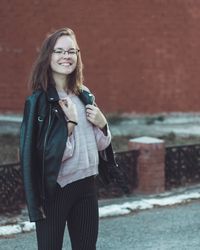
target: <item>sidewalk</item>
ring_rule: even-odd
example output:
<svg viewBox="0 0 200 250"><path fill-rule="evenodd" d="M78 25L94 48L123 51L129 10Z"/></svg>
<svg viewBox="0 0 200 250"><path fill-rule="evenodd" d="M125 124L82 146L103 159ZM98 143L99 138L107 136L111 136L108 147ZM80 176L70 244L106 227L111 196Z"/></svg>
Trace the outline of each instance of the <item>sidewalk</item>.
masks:
<svg viewBox="0 0 200 250"><path fill-rule="evenodd" d="M171 206L188 202L195 200L200 199L200 184L196 185L185 188L176 189L170 192L160 193L162 194L143 196L145 195L137 195L128 197L116 198L108 200L99 200L99 212L100 218L110 217L115 216L126 215L130 213L138 212L142 210L152 209L155 207ZM35 230L35 223L29 223L27 211L25 208L20 215L12 217L4 217L0 218L1 219L0 232L0 237L5 236Z"/></svg>

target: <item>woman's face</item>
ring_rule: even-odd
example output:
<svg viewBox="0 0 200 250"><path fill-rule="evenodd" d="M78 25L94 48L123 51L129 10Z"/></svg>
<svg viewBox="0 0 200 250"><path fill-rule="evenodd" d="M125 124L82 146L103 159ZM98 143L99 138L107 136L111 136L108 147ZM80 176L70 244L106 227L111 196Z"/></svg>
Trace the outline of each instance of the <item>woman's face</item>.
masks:
<svg viewBox="0 0 200 250"><path fill-rule="evenodd" d="M77 64L77 59L78 51L76 47L75 43L70 36L66 36L66 35L58 38L54 47L54 50L51 57L50 65L52 70L54 74L68 75L72 73L75 69Z"/></svg>

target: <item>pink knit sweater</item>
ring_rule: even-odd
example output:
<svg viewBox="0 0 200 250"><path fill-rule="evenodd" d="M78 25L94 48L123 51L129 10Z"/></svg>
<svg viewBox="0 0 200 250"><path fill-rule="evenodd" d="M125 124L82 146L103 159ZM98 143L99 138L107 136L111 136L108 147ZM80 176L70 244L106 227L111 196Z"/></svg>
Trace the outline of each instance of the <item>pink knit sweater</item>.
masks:
<svg viewBox="0 0 200 250"><path fill-rule="evenodd" d="M69 136L66 145L57 181L61 187L63 187L70 183L74 182L74 181L98 174L98 165L99 161L98 156L98 151L104 150L110 143L111 139L111 135L108 127L107 136L98 128L93 125L87 120L86 115L86 110L84 105L81 101L76 95L70 94L69 95L65 92L58 92L60 99L66 98L70 98L77 108L78 116L78 124L74 129L71 136Z"/></svg>

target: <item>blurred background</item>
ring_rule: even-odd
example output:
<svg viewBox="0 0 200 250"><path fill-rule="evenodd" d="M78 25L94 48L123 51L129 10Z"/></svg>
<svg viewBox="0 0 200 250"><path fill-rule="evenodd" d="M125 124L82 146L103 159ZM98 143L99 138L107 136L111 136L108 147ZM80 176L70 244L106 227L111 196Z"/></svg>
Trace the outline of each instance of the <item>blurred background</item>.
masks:
<svg viewBox="0 0 200 250"><path fill-rule="evenodd" d="M97 104L107 116L113 139L113 145L119 166L126 174L126 183L118 184L111 183L106 189L100 182L98 186L99 198L123 197L123 188L129 188L130 197L139 194L160 193L182 187L187 187L200 184L200 99L199 95L200 75L200 1L196 0L33 0L0 0L0 7L0 226L9 224L13 225L28 220L19 159L19 134L25 99L30 93L27 84L32 65L36 58L41 45L46 36L53 31L63 27L68 27L75 31L81 51L84 67L84 83L95 95ZM173 219L184 213L178 212L177 216L172 216L173 226L176 230L175 234L177 243L177 232L180 231L183 235L180 242L186 240L190 241L197 233L191 230L191 225L199 226L195 216L189 224L187 232L185 226L181 229L182 217L179 221ZM162 227L158 237L151 237L146 241L138 241L150 243L155 238L162 241L166 236L166 232L174 232L171 228L163 231L163 223L158 222ZM123 233L122 237L117 236L116 242L124 238L125 227L120 223ZM151 229L147 227L146 232L151 233L153 225L148 219ZM34 245L27 239L27 246ZM137 236L131 237L137 244ZM156 250L160 243L154 245ZM135 139L140 142L135 142L130 139ZM169 241L166 246L171 246ZM174 238L170 234L170 240ZM141 231L136 228L137 233ZM126 243L130 242L129 238Z"/></svg>
<svg viewBox="0 0 200 250"><path fill-rule="evenodd" d="M32 66L40 49L41 44L48 34L62 27L68 27L75 31L81 51L84 67L84 83L95 95L97 104L107 116L113 139L113 145L119 165L126 173L128 177L126 184L129 188L132 195L138 192L149 193L157 193L177 187L187 186L200 183L200 100L199 95L200 73L200 1L194 0L70 0L14 0L1 0L0 15L0 144L0 216L15 211L20 212L25 203L19 158L19 134L25 98L30 94L27 84ZM110 190L99 187L99 198L116 197L123 194L119 187L111 183ZM130 140L143 137L141 149L128 147ZM162 138L151 145L147 137ZM0 224L9 222L6 217ZM160 151L157 145L159 141Z"/></svg>
<svg viewBox="0 0 200 250"><path fill-rule="evenodd" d="M77 0L61 0L25 1L21 0L11 1L1 0L0 24L1 28L0 53L0 64L1 68L0 81L1 90L0 95L0 112L5 113L9 112L21 114L27 90L27 82L32 64L36 57L42 42L48 33L62 27L69 27L75 31L81 50L84 66L85 83L95 94L98 102L105 112L120 113L124 112L149 113L182 111L184 112L199 111L200 101L199 97L200 65L200 2L192 0L150 0L146 1L136 0L104 0L100 1L96 0L81 1Z"/></svg>
<svg viewBox="0 0 200 250"><path fill-rule="evenodd" d="M45 0L41 1L35 0L29 1L17 0L13 1L1 0L0 19L0 65L1 69L0 80L0 99L1 163L10 162L17 154L17 146L10 148L12 144L17 145L18 141L19 126L21 121L25 97L29 94L27 86L30 70L40 48L42 42L48 33L62 27L69 27L74 30L77 36L83 59L85 83L95 95L98 104L110 119L110 124L113 135L115 150L121 150L126 149L127 139L142 135L149 135L164 138L170 143L175 143L185 139L199 140L199 125L200 117L198 113L200 108L199 88L200 76L200 2L193 0L116 0L91 0L85 1L75 0Z"/></svg>

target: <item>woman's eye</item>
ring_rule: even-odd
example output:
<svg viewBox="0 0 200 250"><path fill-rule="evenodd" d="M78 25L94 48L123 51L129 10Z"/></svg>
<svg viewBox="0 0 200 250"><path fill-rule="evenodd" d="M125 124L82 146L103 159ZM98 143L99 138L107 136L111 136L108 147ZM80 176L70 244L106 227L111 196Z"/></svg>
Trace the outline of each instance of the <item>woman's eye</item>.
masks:
<svg viewBox="0 0 200 250"><path fill-rule="evenodd" d="M60 54L64 51L60 50L54 50L53 52L57 54Z"/></svg>
<svg viewBox="0 0 200 250"><path fill-rule="evenodd" d="M72 55L76 54L76 51L69 51L68 53Z"/></svg>

